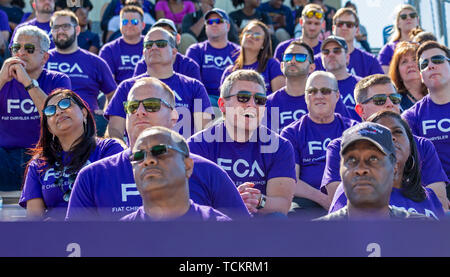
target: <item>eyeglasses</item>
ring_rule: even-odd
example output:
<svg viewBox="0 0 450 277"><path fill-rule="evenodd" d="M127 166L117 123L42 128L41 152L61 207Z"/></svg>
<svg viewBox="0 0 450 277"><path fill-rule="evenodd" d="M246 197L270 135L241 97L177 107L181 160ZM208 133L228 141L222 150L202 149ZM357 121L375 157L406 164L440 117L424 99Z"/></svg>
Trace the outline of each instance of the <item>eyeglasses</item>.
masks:
<svg viewBox="0 0 450 277"><path fill-rule="evenodd" d="M333 89L325 87L319 88L311 87L313 88L308 88L306 91L307 94L311 95L315 95L320 91L322 95L327 96L325 95L329 95L333 92L336 91L338 91Z"/></svg>
<svg viewBox="0 0 450 277"><path fill-rule="evenodd" d="M56 25L51 26L51 29L55 31L57 31L61 28L63 29L61 30L68 31L71 27L75 26L74 25L67 23L66 24Z"/></svg>
<svg viewBox="0 0 450 277"><path fill-rule="evenodd" d="M406 14L402 14L398 16L403 20L406 20L409 14L409 16L412 20L413 19L417 17L417 13L413 12L413 13Z"/></svg>
<svg viewBox="0 0 450 277"><path fill-rule="evenodd" d="M429 59L420 59L419 61L419 65L420 71L421 71L425 70L428 66L429 64L430 59L432 63L438 65L436 64L441 64L445 62L446 61L450 61L450 59L447 57L443 55L436 55L434 56L433 56Z"/></svg>
<svg viewBox="0 0 450 277"><path fill-rule="evenodd" d="M228 98L235 96L237 97L238 102L245 103L247 103L252 97L252 93L248 91L240 91L235 94L224 97L225 99ZM261 93L257 93L253 95L253 96L255 104L258 105L264 106L267 100L267 96L265 94Z"/></svg>
<svg viewBox="0 0 450 277"><path fill-rule="evenodd" d="M133 19L129 20L127 19L123 19L122 21L122 25L124 26L128 24L130 21L131 23L131 24L136 26L137 25L139 24L139 20L137 19Z"/></svg>
<svg viewBox="0 0 450 277"><path fill-rule="evenodd" d="M402 98L402 95L398 93L393 93L395 94L388 94L390 95L384 94L377 94L369 98L362 102L362 104L365 104L372 100L373 100L373 103L378 106L384 105L386 102L388 97L394 105L396 105L400 103Z"/></svg>
<svg viewBox="0 0 450 277"><path fill-rule="evenodd" d="M290 61L295 57L296 62L301 62L301 63L305 62L308 57L308 55L307 54L299 53L288 53L283 56L283 62L288 62Z"/></svg>
<svg viewBox="0 0 450 277"><path fill-rule="evenodd" d="M311 11L313 10L306 12L304 15L308 18L312 18L314 16L318 19L322 19L323 17L323 13L319 11Z"/></svg>
<svg viewBox="0 0 450 277"><path fill-rule="evenodd" d="M151 49L153 46L153 44L157 44L155 45L159 48L165 48L168 44L169 42L166 40L157 40L153 41L151 40L147 40L149 41L144 41L144 48L149 49Z"/></svg>
<svg viewBox="0 0 450 277"><path fill-rule="evenodd" d="M263 34L259 32L253 32L248 30L244 32L244 35L247 35L252 37L253 39L258 40L262 39L263 38Z"/></svg>
<svg viewBox="0 0 450 277"><path fill-rule="evenodd" d="M27 43L23 45L24 50L28 52L26 53L33 54L36 48L35 45L34 45L30 43ZM11 46L10 50L12 54L15 54L20 51L21 47L22 47L21 44L17 43L15 43Z"/></svg>
<svg viewBox="0 0 450 277"><path fill-rule="evenodd" d="M207 25L213 25L214 23L216 24L220 24L225 22L226 21L220 18L216 18L214 19L209 19L205 21Z"/></svg>
<svg viewBox="0 0 450 277"><path fill-rule="evenodd" d="M326 56L330 54L331 50L335 55L340 54L343 50L343 48L339 47L334 47L336 48L328 49L322 49L321 53Z"/></svg>
<svg viewBox="0 0 450 277"><path fill-rule="evenodd" d="M164 155L168 153L168 149L171 149L180 153L184 156L188 158L189 154L182 150L176 147L170 145L160 144L152 147L148 150L140 150L132 153L129 158L132 163L139 163L143 161L148 158L148 153L151 153L152 156L156 158Z"/></svg>
<svg viewBox="0 0 450 277"><path fill-rule="evenodd" d="M59 101L56 105L49 105L43 109L43 113L46 117L50 117L56 114L56 107L57 107L61 110L65 110L69 108L71 105L71 100L73 100L69 97L70 98L64 98Z"/></svg>
<svg viewBox="0 0 450 277"><path fill-rule="evenodd" d="M136 100L128 101L124 102L124 106L126 114L135 114L138 109L140 105L141 102L147 112L158 112L161 108L161 103L162 103L168 107L169 109L173 110L173 108L168 102L163 99L157 98L145 98L147 99L140 100Z"/></svg>
<svg viewBox="0 0 450 277"><path fill-rule="evenodd" d="M336 22L336 26L340 28L343 27L344 23L345 24L347 28L352 28L356 26L356 23L355 22L347 21L338 21L340 22Z"/></svg>

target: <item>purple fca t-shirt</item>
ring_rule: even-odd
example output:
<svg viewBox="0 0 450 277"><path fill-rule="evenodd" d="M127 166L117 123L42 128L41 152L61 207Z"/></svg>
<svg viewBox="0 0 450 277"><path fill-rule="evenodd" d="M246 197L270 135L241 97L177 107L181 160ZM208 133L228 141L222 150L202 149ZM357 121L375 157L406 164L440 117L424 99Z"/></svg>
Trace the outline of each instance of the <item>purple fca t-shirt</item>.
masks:
<svg viewBox="0 0 450 277"><path fill-rule="evenodd" d="M297 120L305 114L308 113L307 107L305 99L305 95L297 96L293 96L289 95L286 91L286 87L284 87L279 90L275 92L268 96L266 104L266 117L267 121L265 122L267 127L278 133L280 133L282 129L291 123ZM337 103L335 108L335 112L345 117L350 118L350 114L348 110L340 98ZM274 115L279 115L279 119L278 121Z"/></svg>
<svg viewBox="0 0 450 277"><path fill-rule="evenodd" d="M67 202L63 198L64 193L68 190L69 186L68 181L68 176L63 176L64 181L61 185L55 184L55 168L52 167L45 170L46 166L44 161L38 161L34 158L29 165L27 174L25 178L23 190L19 201L19 205L26 209L27 201L36 198L42 198L48 211L48 215L50 215L52 209L57 208L64 208L64 209L56 209L54 213L58 213L60 218L65 216L65 209L67 206ZM112 139L97 139L97 146L90 155L89 158L84 166L85 166L96 161L123 151L121 144ZM68 154L62 153L63 156Z"/></svg>
<svg viewBox="0 0 450 277"><path fill-rule="evenodd" d="M233 65L239 53L240 46L231 42L228 42L227 46L221 49L214 48L207 40L190 46L187 50L186 55L194 60L200 67L201 79L209 95L213 95L220 96L220 83L223 72L228 66Z"/></svg>
<svg viewBox="0 0 450 277"><path fill-rule="evenodd" d="M398 208L404 209L412 213L420 213L433 218L438 219L444 216L442 205L433 190L429 188L425 188L426 195L426 199L420 202L416 202L406 197L401 194L401 189L396 188L392 188L392 191L389 204ZM344 192L343 184L341 182L337 189L331 204L329 212L330 213L334 212L342 208L347 205L347 198Z"/></svg>
<svg viewBox="0 0 450 277"><path fill-rule="evenodd" d="M270 58L265 69L262 73L259 73L263 76L266 86L266 94L268 95L272 93L271 82L273 79L279 76L283 76L283 72L282 74L280 67L280 64L276 59ZM225 79L232 71L232 69L234 65L231 65L226 68L221 78L220 84L221 86ZM244 64L243 69L249 69L256 70L258 66L259 62L256 62L250 65L245 65Z"/></svg>
<svg viewBox="0 0 450 277"><path fill-rule="evenodd" d="M433 102L429 94L427 95L410 108L402 113L402 117L407 121L413 133L418 136L428 138L434 145L440 160L447 176L450 176L450 137L449 139L450 131L450 103L440 105Z"/></svg>
<svg viewBox="0 0 450 277"><path fill-rule="evenodd" d="M213 112L207 108L211 107L210 100L202 83L195 79L176 73L174 73L169 79L160 79L171 88L175 94L175 98L176 108L179 114L179 119L177 125L173 128L177 130L184 136L188 137L195 133L193 116L194 112ZM136 81L144 77L150 77L147 73L124 81L119 85L105 112L105 117L114 116L118 116L126 118L126 114L124 109L123 102L128 100L127 99L129 91ZM186 115L190 115L190 118L186 118ZM190 128L184 128L190 125Z"/></svg>
<svg viewBox="0 0 450 277"><path fill-rule="evenodd" d="M358 122L351 119L343 117L336 113L333 122L324 124L318 124L312 121L308 113L300 118L300 119L289 125L281 131L281 136L290 141L294 149L295 157L295 163L300 166L300 172L299 179L305 182L316 189L320 189L323 173L325 167L326 147L330 141L341 136L344 131Z"/></svg>
<svg viewBox="0 0 450 277"><path fill-rule="evenodd" d="M98 109L97 96L101 90L105 95L113 92L117 86L114 80L110 69L104 60L91 52L79 48L76 52L69 54L61 54L54 49L48 52L50 56L46 66L48 69L66 73L71 79L73 91L77 93L88 105L92 112Z"/></svg>
<svg viewBox="0 0 450 277"><path fill-rule="evenodd" d="M19 28L23 26L27 26L32 25L30 26L35 26L43 30L49 36L50 40L50 45L49 49L51 49L55 48L55 46L53 40L51 31L50 22L48 22L42 23L38 22L36 18L27 21L20 24L15 28L10 40L9 47L9 48L12 46L14 37L16 32Z"/></svg>
<svg viewBox="0 0 450 277"><path fill-rule="evenodd" d="M40 133L40 115L29 94L25 89L24 86L15 79L4 84L0 91L0 130L1 134L0 139L0 147L7 148L28 148L33 147L38 141ZM57 72L44 69L37 80L40 88L48 95L56 88L63 88L72 89L71 82L67 75Z"/></svg>
<svg viewBox="0 0 450 277"><path fill-rule="evenodd" d="M353 52L350 54L350 58L349 63L347 66L348 72L352 74L363 78L370 75L377 74L385 74L381 66L375 56L361 49L355 48ZM316 66L316 70L320 70L325 71L321 58L321 54L316 54L314 60Z"/></svg>
<svg viewBox="0 0 450 277"><path fill-rule="evenodd" d="M100 51L99 56L105 60L111 70L112 73L117 84L120 84L122 81L132 77L135 67L138 62L142 57L143 49L143 37L142 35L139 43L131 45L126 42L123 37L114 40L104 45Z"/></svg>
<svg viewBox="0 0 450 277"><path fill-rule="evenodd" d="M420 159L421 177L422 185L427 186L436 182L449 182L438 156L436 150L432 142L422 137L414 136L417 147L419 159ZM340 159L341 137L333 140L328 144L326 154L326 167L323 175L321 191L325 191L325 186L333 182L340 182L341 178L339 170L341 157Z"/></svg>
<svg viewBox="0 0 450 277"><path fill-rule="evenodd" d="M274 58L275 58L281 63L282 61L285 50L286 50L291 42L295 40L295 38L293 38L286 41L280 43L276 48L274 54ZM321 52L321 49L322 41L319 41L317 45L312 48L313 52L314 56L315 55Z"/></svg>
<svg viewBox="0 0 450 277"><path fill-rule="evenodd" d="M203 81L201 79L200 68L198 64L192 59L177 52L175 61L173 65L173 71L180 74L193 78L199 81ZM147 72L147 66L144 58L142 58L136 65L133 75L133 77L141 75Z"/></svg>
<svg viewBox="0 0 450 277"><path fill-rule="evenodd" d="M344 104L347 108L350 114L350 118L351 118L359 122L362 120L355 110L356 102L354 98L354 89L357 82L362 79L361 77L350 75L349 77L343 80L338 81L338 86L341 98L342 98Z"/></svg>
<svg viewBox="0 0 450 277"><path fill-rule="evenodd" d="M132 166L129 159L132 150L128 149L117 154L87 166L80 171L74 185L67 213L66 220L77 220L104 219L117 220L126 215L137 210L143 203L135 184ZM194 169L189 181L189 189L190 197L195 203L212 207L221 211L231 217L250 217L249 213L241 197L234 184L226 172L210 161L191 153L190 157L194 160Z"/></svg>
<svg viewBox="0 0 450 277"><path fill-rule="evenodd" d="M170 220L171 221L231 221L231 218L224 214L218 211L211 207L203 205L199 205L195 203L191 200L189 200L190 206L188 210L185 214L180 217ZM120 221L155 221L145 213L143 206L141 206L138 210L121 218Z"/></svg>
<svg viewBox="0 0 450 277"><path fill-rule="evenodd" d="M214 162L224 169L237 186L245 182L251 182L255 184L255 188L259 189L264 194L266 194L266 187L268 180L278 177L287 177L296 180L295 175L295 171L294 152L291 143L274 132L263 126L260 127L247 142L242 143L233 141L229 136L225 128L225 124L221 122L202 131L189 138L188 143L191 152L204 157Z"/></svg>
<svg viewBox="0 0 450 277"><path fill-rule="evenodd" d="M399 41L394 41L396 42L390 42L383 46L383 47L380 51L377 58L381 66L389 66L394 53L395 48Z"/></svg>

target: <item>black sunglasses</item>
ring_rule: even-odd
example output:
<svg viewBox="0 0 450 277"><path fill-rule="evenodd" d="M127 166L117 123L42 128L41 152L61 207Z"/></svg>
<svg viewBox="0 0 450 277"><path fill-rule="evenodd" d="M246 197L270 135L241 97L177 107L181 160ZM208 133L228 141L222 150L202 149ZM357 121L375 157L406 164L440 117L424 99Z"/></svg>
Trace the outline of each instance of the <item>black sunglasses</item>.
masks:
<svg viewBox="0 0 450 277"><path fill-rule="evenodd" d="M343 27L344 23L345 24L347 28L352 28L356 26L356 23L355 22L347 21L338 21L340 22L336 22L336 26L340 28Z"/></svg>
<svg viewBox="0 0 450 277"><path fill-rule="evenodd" d="M340 47L336 47L332 49L324 49L320 52L326 56L330 54L331 50L334 54L340 54L343 50L344 49Z"/></svg>
<svg viewBox="0 0 450 277"><path fill-rule="evenodd" d="M365 104L372 100L373 100L373 103L378 106L383 105L386 103L388 97L389 97L392 103L396 105L400 103L402 98L402 95L398 93L393 93L395 94L388 94L390 95L384 94L377 94L369 98L362 102L362 104Z"/></svg>
<svg viewBox="0 0 450 277"><path fill-rule="evenodd" d="M306 91L307 94L312 95L316 95L319 91L323 94L321 95L329 95L333 92L336 91L338 91L333 89L325 87L319 88L311 87L313 88L308 88Z"/></svg>
<svg viewBox="0 0 450 277"><path fill-rule="evenodd" d="M283 56L283 62L288 62L292 60L295 57L296 62L301 62L301 63L305 62L308 57L308 55L307 54L299 53L288 53ZM309 59L308 60L311 62Z"/></svg>
<svg viewBox="0 0 450 277"><path fill-rule="evenodd" d="M60 110L64 110L68 109L71 105L71 102L72 98L68 97L69 98L64 98L59 101L56 105L49 105L43 109L43 113L46 117L50 117L56 114L56 109L58 106Z"/></svg>
<svg viewBox="0 0 450 277"><path fill-rule="evenodd" d="M242 103L247 103L252 97L252 93L248 91L240 91L235 94L224 97L225 99L228 98L235 96L236 96L238 101ZM265 94L261 93L257 93L253 95L253 96L255 104L258 105L264 106L265 105L267 100L267 96Z"/></svg>
<svg viewBox="0 0 450 277"><path fill-rule="evenodd" d="M189 154L182 150L176 147L170 145L160 144L152 147L148 150L140 150L132 153L129 158L131 162L135 163L139 163L143 161L147 158L148 153L151 153L152 156L156 158L166 154L168 153L168 149L171 149L180 153L184 156L188 158Z"/></svg>
<svg viewBox="0 0 450 277"><path fill-rule="evenodd" d="M417 13L413 12L413 13L406 14L402 14L398 16L403 20L406 20L409 14L409 16L412 20L413 19L417 17Z"/></svg>
<svg viewBox="0 0 450 277"><path fill-rule="evenodd" d="M434 64L441 64L445 62L446 61L450 61L450 59L447 57L443 55L436 55L434 56L433 56L429 59L420 59L419 61L419 65L420 71L421 71L425 70L428 66L430 61Z"/></svg>
<svg viewBox="0 0 450 277"><path fill-rule="evenodd" d="M36 46L30 43L27 43L23 45L24 50L28 52L26 53L33 54L35 52L36 48ZM10 52L13 54L15 54L21 50L22 45L18 43L14 43L10 48Z"/></svg>
<svg viewBox="0 0 450 277"><path fill-rule="evenodd" d="M128 114L134 114L138 109L140 105L141 102L147 112L158 112L161 108L161 103L162 103L168 107L169 109L173 110L173 108L168 102L163 99L157 98L148 98L141 100L137 100L125 101L124 104L125 112Z"/></svg>
<svg viewBox="0 0 450 277"><path fill-rule="evenodd" d="M222 19L220 18L216 18L214 19L209 19L205 21L207 25L213 25L214 23L216 24L220 24L226 22Z"/></svg>
<svg viewBox="0 0 450 277"><path fill-rule="evenodd" d="M169 41L167 40L157 40L153 41L151 40L147 40L149 41L144 41L144 45L143 43L144 48L149 49L151 49L154 43L159 48L165 48L169 43Z"/></svg>

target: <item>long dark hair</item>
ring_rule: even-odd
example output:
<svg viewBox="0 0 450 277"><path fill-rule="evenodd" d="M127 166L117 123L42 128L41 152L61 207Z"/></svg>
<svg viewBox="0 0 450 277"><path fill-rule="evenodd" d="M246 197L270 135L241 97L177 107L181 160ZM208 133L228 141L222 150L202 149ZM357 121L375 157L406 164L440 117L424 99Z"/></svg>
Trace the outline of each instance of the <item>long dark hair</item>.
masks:
<svg viewBox="0 0 450 277"><path fill-rule="evenodd" d="M81 110L85 109L87 113L86 123L83 123L84 127L84 132L79 138L74 141L68 153L69 161L67 165L62 159L62 155L63 150L61 145L59 139L50 132L46 116L42 114L41 121L41 129L40 138L35 148L30 151L34 159L31 159L37 161L43 172L44 172L49 168L58 165L54 170L61 170L64 166L68 168L68 173L77 173L84 165L88 159L91 153L96 147L96 128L94 119L86 103L74 92L68 89L61 89L55 89L47 98L44 104L45 108L48 104L49 100L56 96L61 95L69 97L79 106Z"/></svg>
<svg viewBox="0 0 450 277"><path fill-rule="evenodd" d="M404 166L401 189L401 194L406 197L416 202L420 202L426 199L426 194L425 190L422 185L421 178L421 163L419 159L416 142L415 141L411 130L407 122L406 122L401 118L400 114L390 111L379 111L373 115L368 118L367 121L376 122L383 118L388 117L392 118L396 120L402 125L406 132L410 145L410 154Z"/></svg>
<svg viewBox="0 0 450 277"><path fill-rule="evenodd" d="M262 28L264 33L264 39L262 47L259 52L257 58L258 63L257 72L262 73L266 68L268 61L272 56L272 52L271 37L267 25L262 22L258 20L251 20L242 31L240 35L240 40L242 45L242 40L245 34L244 33L248 30L251 25L256 25ZM245 62L245 52L241 44L241 49L238 58L237 58L233 67L233 71L240 69L243 69Z"/></svg>

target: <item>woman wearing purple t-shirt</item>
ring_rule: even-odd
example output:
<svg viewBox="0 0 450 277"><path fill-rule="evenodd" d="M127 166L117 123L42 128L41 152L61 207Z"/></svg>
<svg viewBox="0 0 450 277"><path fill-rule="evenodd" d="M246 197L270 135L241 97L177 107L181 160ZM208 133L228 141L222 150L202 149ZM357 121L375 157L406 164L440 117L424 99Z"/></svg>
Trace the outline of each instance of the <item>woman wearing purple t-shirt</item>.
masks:
<svg viewBox="0 0 450 277"><path fill-rule="evenodd" d="M394 23L394 32L391 36L390 40L380 51L378 56L378 60L386 74L389 72L389 66L396 46L398 42L403 41L411 41L410 31L419 26L419 18L417 10L413 6L405 4L402 4L396 7L396 17Z"/></svg>
<svg viewBox="0 0 450 277"><path fill-rule="evenodd" d="M280 68L280 64L276 59L272 58L272 50L271 39L268 26L258 20L251 20L242 31L240 37L241 45L241 50L236 60L232 66L227 67L222 75L221 84L231 72L241 69L252 69L260 73L264 78L266 86L266 94L270 94L285 86L285 78Z"/></svg>
<svg viewBox="0 0 450 277"><path fill-rule="evenodd" d="M41 134L37 146L32 150L33 158L27 165L24 184L19 204L27 210L27 214L31 217L60 219L64 218L72 187L76 177L81 168L90 163L105 157L121 152L123 149L119 143L110 139L96 139L96 129L94 119L86 103L73 91L66 89L55 89L45 101L41 123Z"/></svg>

